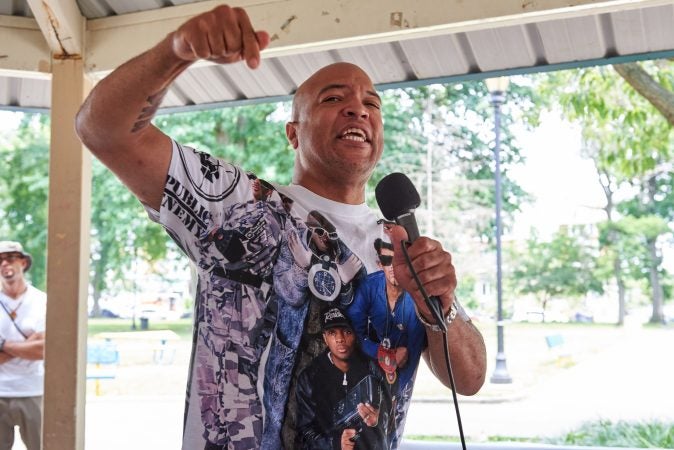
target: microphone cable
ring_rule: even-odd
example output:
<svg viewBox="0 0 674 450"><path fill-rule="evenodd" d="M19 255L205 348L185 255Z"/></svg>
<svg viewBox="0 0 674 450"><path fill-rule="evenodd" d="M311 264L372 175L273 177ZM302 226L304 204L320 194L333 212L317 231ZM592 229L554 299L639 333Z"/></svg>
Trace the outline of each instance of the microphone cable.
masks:
<svg viewBox="0 0 674 450"><path fill-rule="evenodd" d="M461 418L458 404L458 400L455 385L449 354L449 351L447 339L447 326L440 326L440 329L443 335L443 342L445 361L450 383L457 421L462 449L466 450L466 446ZM426 303L430 307L431 300L427 294L415 270L412 265L411 259L407 251L407 245L412 244L408 241L403 240L401 243L401 247L408 267Z"/></svg>

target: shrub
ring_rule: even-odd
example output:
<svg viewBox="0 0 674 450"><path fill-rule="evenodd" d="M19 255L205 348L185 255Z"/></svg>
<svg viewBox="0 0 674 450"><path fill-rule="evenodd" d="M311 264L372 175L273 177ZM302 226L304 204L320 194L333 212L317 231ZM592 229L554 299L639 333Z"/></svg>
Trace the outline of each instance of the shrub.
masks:
<svg viewBox="0 0 674 450"><path fill-rule="evenodd" d="M609 420L599 420L601 421L582 424L580 428L569 433L562 437L546 440L548 443L555 444L587 446L623 447L644 448L674 448L674 423L666 423L657 421L651 422L633 422L619 421L614 423Z"/></svg>

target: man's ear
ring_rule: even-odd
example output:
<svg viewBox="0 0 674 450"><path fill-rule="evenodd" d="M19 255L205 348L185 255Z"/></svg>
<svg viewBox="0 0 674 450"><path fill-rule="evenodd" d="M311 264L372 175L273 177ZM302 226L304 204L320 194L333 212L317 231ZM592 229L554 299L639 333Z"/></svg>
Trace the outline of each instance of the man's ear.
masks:
<svg viewBox="0 0 674 450"><path fill-rule="evenodd" d="M297 149L298 147L297 126L299 124L296 122L286 122L286 135L289 142L292 145L293 149Z"/></svg>

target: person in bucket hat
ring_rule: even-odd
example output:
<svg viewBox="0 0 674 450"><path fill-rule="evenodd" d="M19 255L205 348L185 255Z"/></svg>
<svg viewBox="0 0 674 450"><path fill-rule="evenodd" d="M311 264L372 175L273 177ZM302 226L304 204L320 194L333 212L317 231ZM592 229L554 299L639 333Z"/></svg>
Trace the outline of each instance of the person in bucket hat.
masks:
<svg viewBox="0 0 674 450"><path fill-rule="evenodd" d="M28 253L24 251L23 247L20 243L12 241L0 241L0 255L4 254L15 257L24 259L26 261L26 265L24 269L24 273L28 271L32 265L32 256Z"/></svg>
<svg viewBox="0 0 674 450"><path fill-rule="evenodd" d="M44 371L43 361L44 355L46 306L46 294L33 286L26 280L25 275L32 265L32 256L25 251L20 243L12 241L0 241L0 280L1 284L0 299L0 448L12 448L15 438L15 427L18 426L22 440L28 450L39 450L41 446L41 425Z"/></svg>

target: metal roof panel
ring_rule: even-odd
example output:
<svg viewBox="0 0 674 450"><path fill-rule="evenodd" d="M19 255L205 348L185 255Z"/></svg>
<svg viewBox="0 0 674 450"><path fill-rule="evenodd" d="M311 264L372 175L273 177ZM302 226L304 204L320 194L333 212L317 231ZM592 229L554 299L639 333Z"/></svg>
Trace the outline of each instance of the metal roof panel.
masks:
<svg viewBox="0 0 674 450"><path fill-rule="evenodd" d="M24 105L28 105L34 108L40 108L49 105L51 100L51 80L21 79L19 85L20 86L19 93L19 104Z"/></svg>
<svg viewBox="0 0 674 450"><path fill-rule="evenodd" d="M614 30L617 53L622 54L657 51L674 48L674 5L648 8L640 10L618 12L611 14L611 20Z"/></svg>
<svg viewBox="0 0 674 450"><path fill-rule="evenodd" d="M291 84L295 87L299 85L318 69L329 64L336 62L334 55L330 52L314 52L287 56L273 59L273 63L287 74ZM267 65L269 61L263 59L263 65ZM289 89L288 93L294 91L294 89Z"/></svg>
<svg viewBox="0 0 674 450"><path fill-rule="evenodd" d="M181 75L171 87L162 104L162 108L204 107L286 96L292 94L298 85L319 68L336 61L348 61L359 65L370 74L375 84L388 86L471 77L539 70L548 65L564 67L600 62L609 58L620 60L647 58L652 53L664 58L674 53L674 2L647 1L642 4L626 3L615 11L599 8L592 13L542 17L490 26L480 23L461 29L448 28L444 33L435 31L422 36L405 34L405 28L399 36L361 45L355 41L318 51L278 53L264 58L258 71L250 71L242 64L223 66L197 64ZM36 77L22 81L11 69L0 74L0 108L48 108L50 103L50 80ZM158 9L168 6L196 3L192 0L77 0L81 13L90 19ZM11 2L0 2L0 15L32 16L26 0L15 0ZM260 4L259 0L244 0L244 4Z"/></svg>
<svg viewBox="0 0 674 450"><path fill-rule="evenodd" d="M365 46L345 48L336 50L339 60L352 63L361 67L377 83L388 83L408 78L405 63L397 54L394 44L387 43Z"/></svg>
<svg viewBox="0 0 674 450"><path fill-rule="evenodd" d="M469 61L462 49L456 35L447 35L445 36L437 36L421 39L416 39L401 41L400 46L404 53L405 57L409 63L416 78L420 79L446 76L469 72L471 70Z"/></svg>
<svg viewBox="0 0 674 450"><path fill-rule="evenodd" d="M481 71L490 71L529 66L535 65L537 59L532 47L532 42L524 26L519 25L496 29L480 30L466 33L471 48L475 55L476 61Z"/></svg>
<svg viewBox="0 0 674 450"><path fill-rule="evenodd" d="M536 25L540 35L545 52L545 58L548 63L554 64L567 61L574 61L600 58L606 55L606 48L600 24L595 15L570 19L547 21Z"/></svg>

